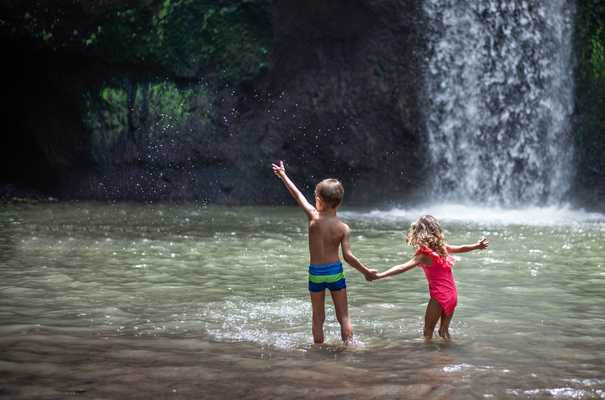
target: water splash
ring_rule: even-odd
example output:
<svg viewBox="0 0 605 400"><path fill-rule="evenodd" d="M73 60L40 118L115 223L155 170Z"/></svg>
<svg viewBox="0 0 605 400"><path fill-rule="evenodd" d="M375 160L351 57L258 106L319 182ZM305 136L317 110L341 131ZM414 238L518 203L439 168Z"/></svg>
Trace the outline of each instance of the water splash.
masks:
<svg viewBox="0 0 605 400"><path fill-rule="evenodd" d="M296 349L311 341L309 329L304 329L310 319L310 308L307 302L293 299L280 299L276 301L262 302L251 302L244 299L228 299L228 300L209 304L202 313L203 317L206 321L206 329L209 335L217 340L226 341L247 341L289 350Z"/></svg>
<svg viewBox="0 0 605 400"><path fill-rule="evenodd" d="M429 145L435 178L435 195L446 201L478 201L507 206L557 204L563 200L570 187L573 153L569 132L569 119L573 106L573 86L571 60L571 39L574 8L567 0L556 0L545 2L534 0L489 0L478 2L462 0L426 0L424 7L433 27L431 35L431 57L427 70L426 82L430 103L427 125Z"/></svg>

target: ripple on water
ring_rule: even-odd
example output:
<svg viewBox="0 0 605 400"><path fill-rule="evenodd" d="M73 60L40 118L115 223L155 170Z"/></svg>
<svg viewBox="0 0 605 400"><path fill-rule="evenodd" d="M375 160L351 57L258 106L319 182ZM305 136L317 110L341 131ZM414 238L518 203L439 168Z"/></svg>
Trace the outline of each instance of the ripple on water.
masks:
<svg viewBox="0 0 605 400"><path fill-rule="evenodd" d="M418 384L423 398L476 398L602 398L605 355L603 273L605 223L587 219L544 226L500 222L443 220L450 243L466 243L486 234L491 240L490 250L461 256L454 267L459 290L459 304L451 327L454 343L425 345L421 339L424 313L428 299L426 282L420 269L370 284L348 266L349 307L359 351L340 351L340 332L328 293L326 301L326 337L331 346L318 350L311 344L311 308L306 287L307 249L303 219L297 209L203 209L183 206L89 205L90 219L82 218L81 206L60 204L24 210L0 209L24 223L0 228L0 334L1 354L18 359L23 356L36 372L51 350L55 354L53 379L37 378L40 388L51 381L77 383L72 371L85 367L103 372L140 356L139 369L129 364L111 376L110 382L121 377L143 376L160 362L165 362L145 384L156 384L161 398L168 374L180 360L191 359L190 384L201 376L234 377L247 388L265 387L266 375L287 380L279 397L295 393L302 398L309 396L296 376L316 376L331 388L333 371L356 371L343 394L384 394L396 398L397 388ZM417 215L415 210L404 217L344 213L353 230L352 245L357 257L380 271L406 260L414 252L402 245L403 231ZM17 380L43 375L15 372L16 363L0 369ZM55 342L65 336L65 345L49 345L39 352L27 340ZM176 344L187 338L201 348L191 355ZM106 361L109 341L123 346L114 360ZM214 350L217 356L201 374L200 363ZM90 362L89 351L97 345L98 358L99 368ZM65 364L66 352L81 362ZM266 364L272 356L286 364ZM191 217L191 224L183 228L184 215ZM326 374L302 374L316 368ZM249 376L258 370L258 382ZM361 393L362 380L369 390ZM229 362L216 363L226 356Z"/></svg>
<svg viewBox="0 0 605 400"><path fill-rule="evenodd" d="M298 348L309 343L311 338L307 327L310 320L310 304L301 300L286 298L270 301L255 302L244 298L235 297L224 301L207 304L202 311L201 315L205 322L205 328L209 335L217 340L240 341L247 341L289 350Z"/></svg>
<svg viewBox="0 0 605 400"><path fill-rule="evenodd" d="M605 399L605 390L599 389L586 389L570 387L557 387L555 388L531 389L524 390L516 389L508 390L507 392L518 397L531 399L538 398L572 399L576 400L593 399L597 398L600 399Z"/></svg>

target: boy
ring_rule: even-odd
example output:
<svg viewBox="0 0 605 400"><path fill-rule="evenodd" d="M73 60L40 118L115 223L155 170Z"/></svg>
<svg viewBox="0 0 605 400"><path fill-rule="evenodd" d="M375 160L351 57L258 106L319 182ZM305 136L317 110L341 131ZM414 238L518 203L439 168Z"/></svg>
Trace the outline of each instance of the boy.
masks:
<svg viewBox="0 0 605 400"><path fill-rule="evenodd" d="M294 199L307 215L310 259L309 272L309 289L311 298L313 315L312 326L313 339L316 344L324 343L323 325L325 318L325 289L329 288L335 308L336 315L341 327L341 336L344 343L349 344L352 339L352 328L348 312L346 284L342 267L339 257L339 247L342 247L343 258L350 265L365 275L366 280L375 279L376 270L372 270L363 264L352 254L349 241L350 228L337 218L336 211L342 200L344 193L344 189L341 183L335 179L326 179L317 184L315 191L315 207L313 207L286 174L283 160L278 165L272 164L273 171L282 181Z"/></svg>

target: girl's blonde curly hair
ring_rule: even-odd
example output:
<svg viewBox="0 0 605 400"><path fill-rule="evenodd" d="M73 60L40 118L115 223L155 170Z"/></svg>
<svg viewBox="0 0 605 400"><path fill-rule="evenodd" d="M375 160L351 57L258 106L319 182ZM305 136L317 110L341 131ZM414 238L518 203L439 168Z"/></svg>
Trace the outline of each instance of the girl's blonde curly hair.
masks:
<svg viewBox="0 0 605 400"><path fill-rule="evenodd" d="M423 215L414 223L412 223L406 237L406 240L409 245L417 249L423 246L427 247L438 253L440 255L445 257L448 255L447 251L445 238L441 227L437 219L430 215Z"/></svg>

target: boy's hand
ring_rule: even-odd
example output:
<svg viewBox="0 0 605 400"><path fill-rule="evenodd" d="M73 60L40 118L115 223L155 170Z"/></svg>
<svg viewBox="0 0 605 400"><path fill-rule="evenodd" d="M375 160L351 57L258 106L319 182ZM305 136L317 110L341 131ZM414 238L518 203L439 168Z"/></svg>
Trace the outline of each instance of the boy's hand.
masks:
<svg viewBox="0 0 605 400"><path fill-rule="evenodd" d="M364 274L367 281L372 281L377 279L377 275L378 271L374 269L368 269L368 271Z"/></svg>
<svg viewBox="0 0 605 400"><path fill-rule="evenodd" d="M279 177L280 179L286 176L285 168L284 163L281 159L279 162L279 165L277 165L273 163L272 166L273 171L275 175Z"/></svg>
<svg viewBox="0 0 605 400"><path fill-rule="evenodd" d="M488 247L489 243L488 239L487 238L483 238L475 245L476 249L484 249Z"/></svg>

